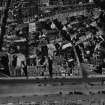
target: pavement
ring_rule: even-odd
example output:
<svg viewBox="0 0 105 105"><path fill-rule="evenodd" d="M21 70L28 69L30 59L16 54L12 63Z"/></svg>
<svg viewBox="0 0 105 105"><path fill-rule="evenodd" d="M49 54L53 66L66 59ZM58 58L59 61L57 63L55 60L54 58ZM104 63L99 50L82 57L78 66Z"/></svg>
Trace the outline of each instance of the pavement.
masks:
<svg viewBox="0 0 105 105"><path fill-rule="evenodd" d="M85 80L85 78L79 77L65 77L67 78L63 77L57 77L53 78L39 77L28 77L30 78L22 77L8 78L0 78L0 85L4 84L8 84L21 83L35 83L33 84L42 83L48 84L55 83L60 83L58 82L65 83L70 83L68 84L75 83L80 83L87 82L85 83L89 82L87 83L98 82L105 81L105 75L96 75L98 76L94 75L87 76L90 77Z"/></svg>

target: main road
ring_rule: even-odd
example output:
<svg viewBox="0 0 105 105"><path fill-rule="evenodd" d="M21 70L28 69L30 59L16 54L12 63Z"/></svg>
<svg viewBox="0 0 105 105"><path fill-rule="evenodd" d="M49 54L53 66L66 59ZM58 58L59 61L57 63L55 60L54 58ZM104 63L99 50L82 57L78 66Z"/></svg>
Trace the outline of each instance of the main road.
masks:
<svg viewBox="0 0 105 105"><path fill-rule="evenodd" d="M37 95L52 94L56 94L60 92L69 93L71 91L73 91L77 89L77 90L82 91L86 93L90 91L92 87L92 84L100 84L98 87L99 88L105 89L103 88L105 88L104 84L103 86L101 83L102 77L94 77L88 78L88 82L87 80L85 81L82 77L78 78L74 77L76 78L55 78L52 79L46 78L47 79L43 78L37 79L33 78L27 79L22 78L24 79L19 78L11 79L0 79L0 97L7 96L16 96L14 95L19 96L17 95L21 96L32 95ZM94 87L94 89L92 91L96 89ZM105 77L103 78L104 80L105 78Z"/></svg>
<svg viewBox="0 0 105 105"><path fill-rule="evenodd" d="M105 86L102 81L104 81L105 80L105 76L103 75L88 75L88 74L84 72L84 68L86 71L86 66L82 65L81 66L83 71L82 74L84 75L80 76L76 76L62 77L55 77L51 78L47 77L30 77L27 79L26 77L4 78L0 78L0 98L5 97L10 97L8 96L14 97L21 96L25 96L42 95L59 94L59 93L68 94L70 92L79 91L84 93L85 94L89 94L89 92L97 92L105 89Z"/></svg>
<svg viewBox="0 0 105 105"><path fill-rule="evenodd" d="M85 105L89 105L90 104L86 104L86 102L89 103L89 97L92 101L94 95L95 100L97 97L97 100L96 101L100 99L104 96L105 97L104 93L103 95L97 94L100 91L105 91L105 85L101 85L100 82L93 82L97 84L91 85L86 83L81 80L83 79L72 79L68 78L70 79L57 79L50 79L45 82L45 81L47 80L43 80L44 82L40 82L32 79L27 80L29 81L23 79L13 80L9 80L3 83L3 80L2 83L0 81L0 104L3 103L9 103L14 102L15 103L19 101L27 101L32 102L30 101L37 102L42 100L45 101L49 100L53 100L58 101L59 99L61 103L62 100L67 101L75 101L73 102L80 101L85 101L85 103ZM81 95L77 94L72 94L76 92L80 92L82 93ZM91 92L93 95L90 95ZM60 80L59 82L57 81Z"/></svg>

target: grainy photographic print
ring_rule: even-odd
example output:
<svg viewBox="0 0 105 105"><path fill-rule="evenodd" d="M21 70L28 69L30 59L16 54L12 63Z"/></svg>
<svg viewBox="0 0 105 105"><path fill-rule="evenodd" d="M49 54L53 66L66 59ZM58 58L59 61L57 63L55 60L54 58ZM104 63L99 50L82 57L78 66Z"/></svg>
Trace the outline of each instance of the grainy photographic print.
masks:
<svg viewBox="0 0 105 105"><path fill-rule="evenodd" d="M105 0L0 0L0 105L105 105Z"/></svg>

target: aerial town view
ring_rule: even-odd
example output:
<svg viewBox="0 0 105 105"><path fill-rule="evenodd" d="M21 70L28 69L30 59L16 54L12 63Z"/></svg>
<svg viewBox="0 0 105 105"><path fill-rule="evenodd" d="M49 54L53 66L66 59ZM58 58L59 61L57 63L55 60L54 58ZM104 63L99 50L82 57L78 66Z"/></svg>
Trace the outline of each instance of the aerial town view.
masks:
<svg viewBox="0 0 105 105"><path fill-rule="evenodd" d="M0 105L105 105L105 0L0 0Z"/></svg>

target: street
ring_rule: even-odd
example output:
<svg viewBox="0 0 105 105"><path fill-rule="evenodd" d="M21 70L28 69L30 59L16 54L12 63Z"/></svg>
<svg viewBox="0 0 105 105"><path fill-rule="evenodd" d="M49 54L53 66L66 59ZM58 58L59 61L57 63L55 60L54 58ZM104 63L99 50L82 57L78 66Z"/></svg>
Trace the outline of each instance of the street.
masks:
<svg viewBox="0 0 105 105"><path fill-rule="evenodd" d="M0 86L0 103L12 102L16 102L15 103L19 101L26 102L38 102L51 100L58 101L60 102L65 100L66 101L75 102L79 101L83 102L87 105L89 105L89 100L92 101L92 100L99 101L99 100L104 98L105 96L104 94L98 93L105 90L105 85L101 86L100 84L95 84L94 86L90 86L90 85L84 83L80 84L70 85L62 85L59 83L54 85L46 84L48 85L41 84L27 83L15 83L13 84L5 84ZM96 99L98 100L95 100Z"/></svg>

